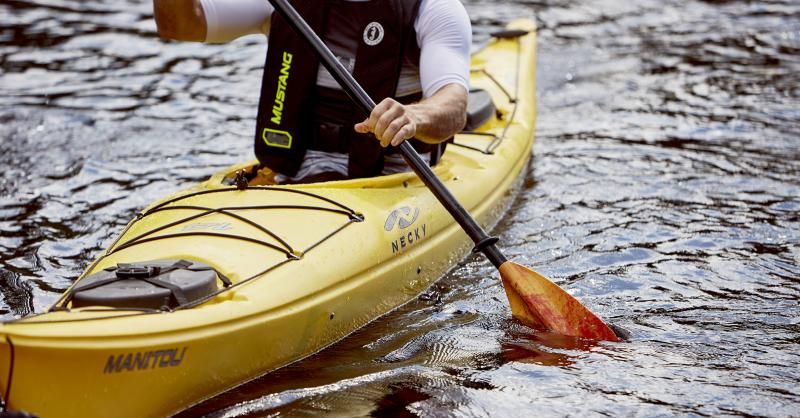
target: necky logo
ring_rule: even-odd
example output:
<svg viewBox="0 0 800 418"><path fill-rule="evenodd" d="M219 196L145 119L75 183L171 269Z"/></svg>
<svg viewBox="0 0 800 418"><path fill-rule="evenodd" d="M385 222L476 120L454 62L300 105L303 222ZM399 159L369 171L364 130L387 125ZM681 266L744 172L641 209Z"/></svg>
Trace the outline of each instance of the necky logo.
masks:
<svg viewBox="0 0 800 418"><path fill-rule="evenodd" d="M401 230L410 227L417 219L420 212L420 208L414 208L413 217L411 208L404 206L392 211L387 218L384 226L386 231L392 231L397 224Z"/></svg>
<svg viewBox="0 0 800 418"><path fill-rule="evenodd" d="M384 36L384 28L380 23L376 22L370 22L366 27L363 33L363 40L367 45L372 46L379 44L383 40Z"/></svg>
<svg viewBox="0 0 800 418"><path fill-rule="evenodd" d="M395 235L391 243L392 255L403 251L407 248L416 244L427 236L427 225L424 220L417 223L421 210L418 208L412 208L407 206L403 206L392 211L387 218L384 227L386 231Z"/></svg>

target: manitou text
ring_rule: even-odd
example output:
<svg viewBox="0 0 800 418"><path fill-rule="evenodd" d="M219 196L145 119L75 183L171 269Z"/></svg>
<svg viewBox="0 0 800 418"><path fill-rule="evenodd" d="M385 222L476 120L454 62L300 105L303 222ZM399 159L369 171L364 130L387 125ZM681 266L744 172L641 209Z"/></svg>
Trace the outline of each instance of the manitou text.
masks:
<svg viewBox="0 0 800 418"><path fill-rule="evenodd" d="M105 374L135 371L179 366L184 358L187 348L186 346L181 349L170 349L151 351L122 354L116 356L112 355L108 359L104 369Z"/></svg>

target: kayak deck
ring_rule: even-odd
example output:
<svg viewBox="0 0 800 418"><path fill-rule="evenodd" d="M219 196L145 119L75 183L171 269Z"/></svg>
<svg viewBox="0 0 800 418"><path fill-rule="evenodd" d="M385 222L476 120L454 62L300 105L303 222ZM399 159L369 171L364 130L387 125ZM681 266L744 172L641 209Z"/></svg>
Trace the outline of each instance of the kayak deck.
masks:
<svg viewBox="0 0 800 418"><path fill-rule="evenodd" d="M418 295L467 254L472 244L414 173L323 183L288 185L251 184L241 190L224 184L238 171L254 166L250 161L217 173L205 182L152 205L130 223L110 248L88 268L82 277L122 263L160 259L199 261L208 265L227 278L213 294L170 311L100 307L70 308L67 295L50 311L0 325L0 391L11 409L29 410L41 416L106 416L110 410L132 416L166 416L326 347ZM522 20L511 27L532 32L526 36L496 39L473 57L472 84L491 94L499 114L474 132L458 134L433 171L483 226L493 225L507 208L531 151L535 118L535 26ZM145 395L130 400L129 393Z"/></svg>

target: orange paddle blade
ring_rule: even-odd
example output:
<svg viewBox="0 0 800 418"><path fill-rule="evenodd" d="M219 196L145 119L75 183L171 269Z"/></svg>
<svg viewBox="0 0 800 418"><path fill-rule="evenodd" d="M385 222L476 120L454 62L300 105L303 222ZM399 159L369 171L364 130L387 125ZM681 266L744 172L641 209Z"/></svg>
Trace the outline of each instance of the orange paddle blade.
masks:
<svg viewBox="0 0 800 418"><path fill-rule="evenodd" d="M534 271L511 261L506 261L499 268L504 287L511 306L513 315L523 322L538 329L549 330L569 336L580 337L598 340L620 341L612 329L576 299L550 280Z"/></svg>

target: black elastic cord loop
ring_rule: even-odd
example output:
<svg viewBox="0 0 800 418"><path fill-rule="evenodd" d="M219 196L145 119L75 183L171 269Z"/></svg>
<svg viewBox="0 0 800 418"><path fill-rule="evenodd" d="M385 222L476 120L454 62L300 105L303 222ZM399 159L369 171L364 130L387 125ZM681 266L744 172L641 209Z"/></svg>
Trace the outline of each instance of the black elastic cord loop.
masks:
<svg viewBox="0 0 800 418"><path fill-rule="evenodd" d="M227 288L233 285L232 281L220 271L216 271L218 277L223 284L224 287Z"/></svg>
<svg viewBox="0 0 800 418"><path fill-rule="evenodd" d="M210 267L205 267L201 268L196 268L186 269L188 270L196 272L204 271L208 271L211 270L215 272L225 288L232 286L233 284L231 280L221 272L217 270Z"/></svg>

